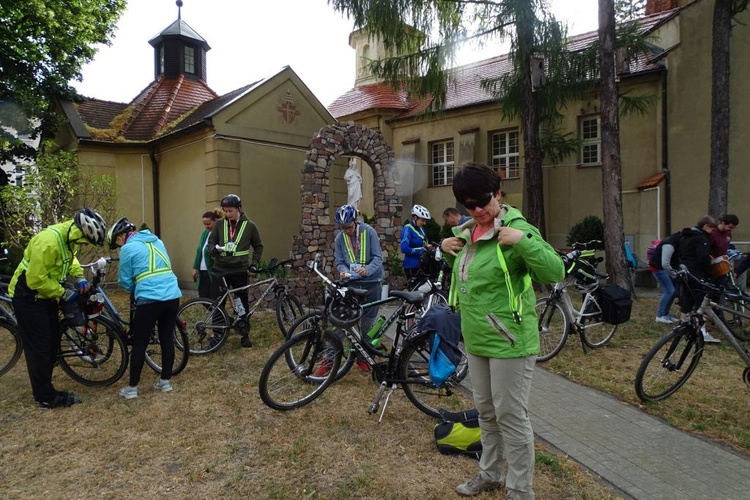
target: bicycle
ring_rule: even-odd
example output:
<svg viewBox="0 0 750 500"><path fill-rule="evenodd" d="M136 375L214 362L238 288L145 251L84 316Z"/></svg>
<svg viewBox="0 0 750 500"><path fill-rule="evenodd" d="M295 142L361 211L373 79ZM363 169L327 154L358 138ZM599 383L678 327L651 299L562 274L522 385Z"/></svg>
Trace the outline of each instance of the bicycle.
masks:
<svg viewBox="0 0 750 500"><path fill-rule="evenodd" d="M214 352L224 345L228 337L229 330L234 329L241 335L249 331L249 319L258 309L262 301L272 294L275 298L275 309L277 322L284 336L297 319L304 315L304 310L298 299L290 294L287 285L280 284L274 273L281 267L291 267L292 259L279 262L274 257L265 269L258 269L251 266L250 270L258 274L269 274L269 278L235 288L230 288L222 276L222 293L218 299L196 298L188 300L181 306L178 315L186 324L189 333L191 354L202 355ZM238 294L263 285L267 285L260 296L251 307L249 311L245 312ZM231 319L222 306L228 297L232 313Z"/></svg>
<svg viewBox="0 0 750 500"><path fill-rule="evenodd" d="M361 315L360 301L366 292L352 287L352 281L331 281L317 268L322 258L317 254L310 267L325 283L325 307L322 314L310 320L306 329L294 335L272 354L262 370L259 382L259 393L264 403L271 408L284 411L307 405L323 393L340 375L339 369L344 355L344 347L337 333L343 334L351 343L353 349L344 364L350 368L355 356L360 356L371 369L373 380L379 384L379 389L367 413L376 414L384 394L389 389L378 421L382 419L393 391L400 386L410 401L421 411L435 418L440 418L440 410L465 411L474 407L472 399L460 385L469 372L465 352L455 373L441 387L436 387L429 378L429 362L433 333L404 330L405 323L416 316L416 312L407 312L407 306L419 307L425 299L421 292L390 291L389 296L402 301L396 313L397 326L390 350L380 350L364 341L355 327ZM329 322L334 329L328 328Z"/></svg>
<svg viewBox="0 0 750 500"><path fill-rule="evenodd" d="M119 258L107 257L102 257L93 263L81 265L83 269L89 269L93 272L91 295L88 318L89 321L97 324L102 323L107 330L115 330L128 347L132 345L132 336L129 328L132 323L135 310L132 295L128 321L123 318L101 285L102 280L106 275L106 267L107 263L119 261ZM184 322L177 316L173 335L175 352L172 375L177 375L186 367L189 357L189 338ZM156 373L161 374L161 347L157 328L155 327L150 334L145 355L145 361Z"/></svg>
<svg viewBox="0 0 750 500"><path fill-rule="evenodd" d="M122 318L102 287L100 282L106 273L106 264L120 259L103 257L93 263L81 265L83 269L93 269L92 288L76 300L78 304L77 313L83 315L79 326L72 326L63 314L59 322L61 337L56 362L68 376L77 382L89 386L107 386L119 380L126 371L129 359L129 333L127 328L130 323ZM10 360L0 370L0 376L10 370L20 358L23 348L15 319L11 320L0 308L0 327L2 358ZM175 331L175 360L173 376L182 371L187 363L188 356L183 346L187 346L187 333L178 319ZM146 362L156 373L161 373L161 351L157 331L151 333L146 353ZM12 300L4 293L0 301L12 307ZM13 352L9 358L6 352ZM131 307L131 320L133 312Z"/></svg>
<svg viewBox="0 0 750 500"><path fill-rule="evenodd" d="M746 365L742 375L742 381L750 388L750 353L738 339L736 334L730 327L732 323L724 317L725 313L750 321L750 316L745 308L750 301L750 297L739 290L722 285L715 285L699 279L687 271L683 265L677 276L689 287L690 281L706 292L699 308L690 314L689 319L679 325L656 342L643 359L637 371L635 379L635 390L638 397L645 402L660 401L670 396L683 386L694 372L702 356L704 348L704 341L701 329L705 323L705 317L721 332ZM733 304L741 304L742 311L738 310Z"/></svg>
<svg viewBox="0 0 750 500"><path fill-rule="evenodd" d="M605 345L614 335L618 326L605 323L602 316L602 309L597 292L601 285L600 280L606 280L608 275L597 270L596 265L603 259L594 257L595 250L603 248L603 242L596 240L585 243L577 243L573 245L574 250L566 254L561 254L566 265L566 275L563 281L554 284L548 297L538 299L535 306L538 317L540 344L540 352L536 359L539 363L551 359L561 351L571 333L580 336L583 352L588 347L593 349ZM566 289L571 285L583 295L579 308L574 307L573 301Z"/></svg>

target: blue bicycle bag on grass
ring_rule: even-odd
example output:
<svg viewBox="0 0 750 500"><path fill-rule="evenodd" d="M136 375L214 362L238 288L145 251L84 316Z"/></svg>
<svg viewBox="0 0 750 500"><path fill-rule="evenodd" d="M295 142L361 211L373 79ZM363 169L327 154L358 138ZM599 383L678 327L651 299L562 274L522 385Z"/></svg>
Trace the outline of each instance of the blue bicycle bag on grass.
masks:
<svg viewBox="0 0 750 500"><path fill-rule="evenodd" d="M433 305L423 316L419 321L418 330L423 331L434 332L431 344L431 349L429 363L429 376L433 383L440 388L455 371L461 360L462 354L458 346L461 338L461 326L460 313L453 312L451 308L443 305Z"/></svg>

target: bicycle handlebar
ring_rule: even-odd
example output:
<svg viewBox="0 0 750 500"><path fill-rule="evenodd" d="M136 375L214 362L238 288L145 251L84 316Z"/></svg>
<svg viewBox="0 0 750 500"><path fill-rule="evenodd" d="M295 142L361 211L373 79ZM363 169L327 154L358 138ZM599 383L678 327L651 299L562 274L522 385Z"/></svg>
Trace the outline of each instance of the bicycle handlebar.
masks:
<svg viewBox="0 0 750 500"><path fill-rule="evenodd" d="M273 263L265 268L258 268L253 264L249 265L247 269L251 272L255 273L264 274L272 274L277 268L282 267L290 267L293 262L293 259L289 259L279 262ZM271 262L273 262L273 258Z"/></svg>
<svg viewBox="0 0 750 500"><path fill-rule="evenodd" d="M676 271L677 277L683 280L687 284L692 280L700 287L708 291L718 293L724 295L728 300L736 302L737 301L750 302L750 297L738 289L734 291L723 285L712 283L696 276L689 271L685 264L680 264L680 269Z"/></svg>
<svg viewBox="0 0 750 500"><path fill-rule="evenodd" d="M593 240L584 243L578 242L573 243L573 249L581 251L590 250L604 250L604 243L600 240Z"/></svg>

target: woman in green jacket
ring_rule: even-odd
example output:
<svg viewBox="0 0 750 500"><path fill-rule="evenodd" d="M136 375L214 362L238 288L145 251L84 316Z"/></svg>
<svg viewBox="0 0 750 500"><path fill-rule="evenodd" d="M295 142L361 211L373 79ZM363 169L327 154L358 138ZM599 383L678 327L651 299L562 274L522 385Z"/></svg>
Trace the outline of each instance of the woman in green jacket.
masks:
<svg viewBox="0 0 750 500"><path fill-rule="evenodd" d="M460 495L473 496L481 492L507 487L509 499L533 499L534 438L528 413L528 400L539 341L534 292L530 282L553 283L564 279L564 267L561 259L536 228L527 222L518 210L503 203L498 173L483 164L473 163L458 171L453 179L453 192L456 200L468 210L473 220L452 229L455 236L442 241L441 246L447 261L452 265L451 302L461 310L461 326L468 358L474 401L478 410L483 452L480 464L480 473L455 489Z"/></svg>
<svg viewBox="0 0 750 500"><path fill-rule="evenodd" d="M197 281L199 297L211 298L211 285L210 272L213 266L213 261L207 244L209 235L213 228L217 219L225 217L223 211L219 208L205 212L202 217L202 223L205 228L200 238L195 257L192 273L193 280Z"/></svg>

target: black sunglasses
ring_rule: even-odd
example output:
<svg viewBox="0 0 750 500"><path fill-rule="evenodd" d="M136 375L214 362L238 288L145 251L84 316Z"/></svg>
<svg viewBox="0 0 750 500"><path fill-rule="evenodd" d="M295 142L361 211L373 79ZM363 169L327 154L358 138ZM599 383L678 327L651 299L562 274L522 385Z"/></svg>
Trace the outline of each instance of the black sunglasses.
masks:
<svg viewBox="0 0 750 500"><path fill-rule="evenodd" d="M481 199L477 201L465 201L463 204L466 209L470 210L474 210L477 208L484 208L488 204L489 204L492 199L494 195L493 193L489 193Z"/></svg>

